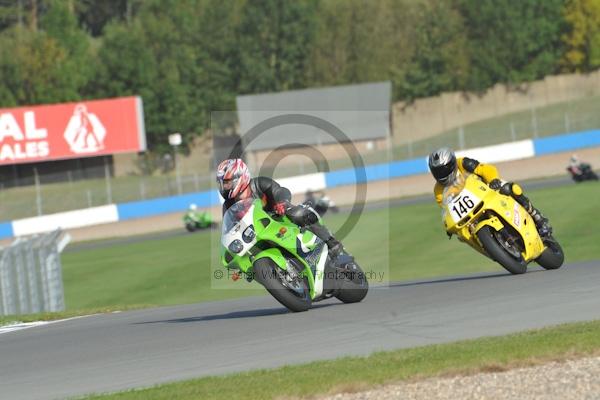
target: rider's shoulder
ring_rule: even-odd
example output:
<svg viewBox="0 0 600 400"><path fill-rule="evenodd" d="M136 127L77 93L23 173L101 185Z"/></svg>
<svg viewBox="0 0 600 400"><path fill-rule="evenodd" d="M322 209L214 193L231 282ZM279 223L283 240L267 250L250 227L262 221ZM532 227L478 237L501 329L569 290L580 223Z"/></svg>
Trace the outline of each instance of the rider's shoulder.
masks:
<svg viewBox="0 0 600 400"><path fill-rule="evenodd" d="M251 181L262 182L268 182L275 181L271 178L266 176L258 176L251 178Z"/></svg>
<svg viewBox="0 0 600 400"><path fill-rule="evenodd" d="M263 176L258 176L251 179L251 183L257 187L265 189L269 187L271 187L277 184L278 186L278 183L273 179L269 177Z"/></svg>
<svg viewBox="0 0 600 400"><path fill-rule="evenodd" d="M480 164L478 160L466 157L462 157L457 160L458 164L462 167L463 170L472 173L474 173L475 170L479 165Z"/></svg>

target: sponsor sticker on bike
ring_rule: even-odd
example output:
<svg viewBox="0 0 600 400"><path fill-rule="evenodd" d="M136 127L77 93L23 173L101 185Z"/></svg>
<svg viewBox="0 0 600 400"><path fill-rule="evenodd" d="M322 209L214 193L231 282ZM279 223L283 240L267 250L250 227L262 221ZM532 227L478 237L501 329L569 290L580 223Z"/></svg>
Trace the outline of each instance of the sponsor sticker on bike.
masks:
<svg viewBox="0 0 600 400"><path fill-rule="evenodd" d="M521 217L519 211L519 207L517 203L514 204L513 216L513 220L514 224L516 227L520 227L521 223Z"/></svg>

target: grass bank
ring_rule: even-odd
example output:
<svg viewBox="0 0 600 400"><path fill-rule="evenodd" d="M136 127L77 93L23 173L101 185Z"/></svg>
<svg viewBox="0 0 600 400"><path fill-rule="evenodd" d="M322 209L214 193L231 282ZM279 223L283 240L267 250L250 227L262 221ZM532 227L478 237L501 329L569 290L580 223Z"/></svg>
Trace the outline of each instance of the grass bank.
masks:
<svg viewBox="0 0 600 400"><path fill-rule="evenodd" d="M330 361L317 362L268 370L260 370L224 376L203 378L162 385L152 388L99 396L90 396L85 399L119 400L208 399L220 400L271 399L305 397L349 391L365 390L380 385L415 379L446 375L471 374L483 371L500 371L517 367L536 365L549 361L570 359L600 353L600 321L563 325L499 337L494 337L387 352L376 353L368 357L348 357Z"/></svg>

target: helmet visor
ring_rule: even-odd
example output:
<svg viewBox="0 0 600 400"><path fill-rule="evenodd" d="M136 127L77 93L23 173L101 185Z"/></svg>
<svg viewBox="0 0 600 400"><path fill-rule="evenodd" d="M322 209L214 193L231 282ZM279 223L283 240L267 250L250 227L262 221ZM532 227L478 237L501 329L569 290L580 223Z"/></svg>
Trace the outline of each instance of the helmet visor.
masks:
<svg viewBox="0 0 600 400"><path fill-rule="evenodd" d="M456 169L456 160L454 157L449 164L437 166L434 168L432 168L432 174L436 180L442 184L447 184L450 180L454 173Z"/></svg>
<svg viewBox="0 0 600 400"><path fill-rule="evenodd" d="M219 178L218 180L220 192L224 198L229 198L231 192L236 185L238 179L227 179Z"/></svg>

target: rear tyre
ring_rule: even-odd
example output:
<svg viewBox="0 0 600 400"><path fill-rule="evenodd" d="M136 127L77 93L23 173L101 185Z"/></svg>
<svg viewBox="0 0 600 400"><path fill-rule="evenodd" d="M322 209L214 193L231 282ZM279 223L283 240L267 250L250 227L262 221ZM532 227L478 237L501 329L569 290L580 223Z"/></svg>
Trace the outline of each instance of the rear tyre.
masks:
<svg viewBox="0 0 600 400"><path fill-rule="evenodd" d="M527 268L527 263L522 258L518 259L508 253L498 241L494 234L495 232L490 226L484 226L477 232L477 236L484 249L492 259L501 265L512 274L522 274L526 272Z"/></svg>
<svg viewBox="0 0 600 400"><path fill-rule="evenodd" d="M362 301L366 297L369 286L367 278L365 274L360 267L353 260L345 265L344 277L340 286L340 292L335 296L341 301L345 303L354 303Z"/></svg>
<svg viewBox="0 0 600 400"><path fill-rule="evenodd" d="M311 306L311 301L309 288L305 278L299 277L292 286L287 280L285 284L283 283L287 275L287 272L278 267L270 258L263 258L254 262L253 268L255 280L262 284L275 299L291 311L296 312L307 311Z"/></svg>
<svg viewBox="0 0 600 400"><path fill-rule="evenodd" d="M548 270L557 269L561 267L564 261L564 253L559 243L551 236L543 240L546 247L547 247L541 255L535 260L539 265Z"/></svg>

